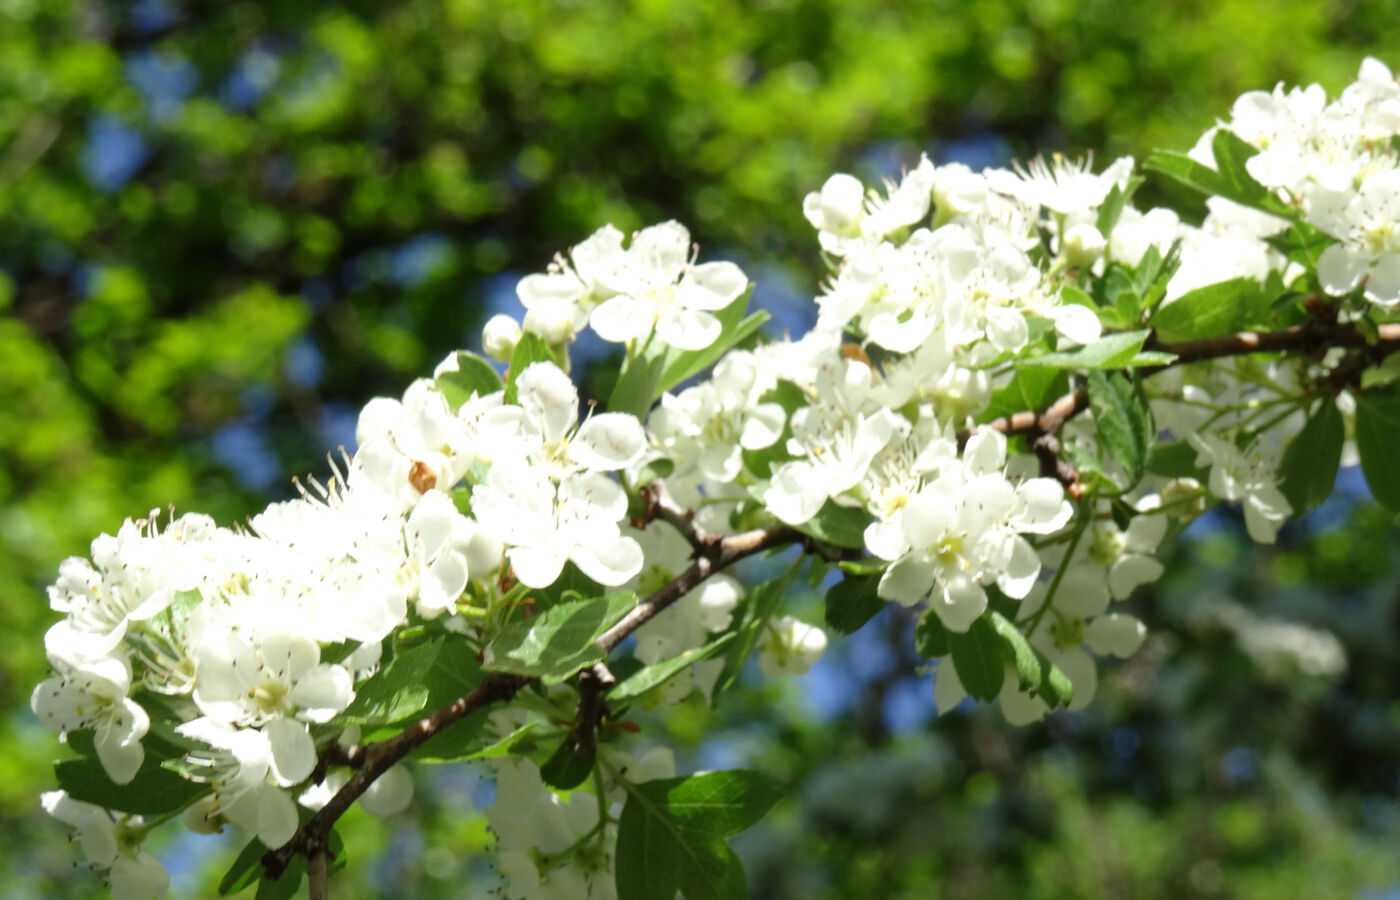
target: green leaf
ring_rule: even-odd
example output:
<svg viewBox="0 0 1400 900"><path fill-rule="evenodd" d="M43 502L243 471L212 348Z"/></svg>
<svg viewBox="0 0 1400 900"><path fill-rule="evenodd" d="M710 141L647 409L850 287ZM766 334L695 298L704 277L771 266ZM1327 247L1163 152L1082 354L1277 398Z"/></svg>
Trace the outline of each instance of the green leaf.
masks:
<svg viewBox="0 0 1400 900"><path fill-rule="evenodd" d="M545 784L560 790L570 790L582 784L592 774L596 757L596 749L583 754L575 753L575 736L570 732L565 735L563 740L553 754L540 768L540 775Z"/></svg>
<svg viewBox="0 0 1400 900"><path fill-rule="evenodd" d="M857 575L847 574L841 581L833 585L826 593L825 621L830 627L843 634L853 634L885 607L885 601L878 596L878 586L881 579L881 574Z"/></svg>
<svg viewBox="0 0 1400 900"><path fill-rule="evenodd" d="M277 880L261 879L254 900L291 900L299 891L307 872L307 858L299 855L293 858Z"/></svg>
<svg viewBox="0 0 1400 900"><path fill-rule="evenodd" d="M1212 140L1212 150L1220 176L1225 186L1222 195L1239 203L1289 218L1296 218L1298 214L1275 196L1248 173L1246 165L1248 159L1257 154L1259 150L1227 129L1219 128Z"/></svg>
<svg viewBox="0 0 1400 900"><path fill-rule="evenodd" d="M1069 391L1068 373L1060 368L1029 365L1016 369L1011 381L994 391L991 396L986 411L979 419L984 422L1023 411L1041 409Z"/></svg>
<svg viewBox="0 0 1400 900"><path fill-rule="evenodd" d="M1072 702L1074 694L1073 686L1069 679L1059 667L1053 664L1042 651L1032 648L1043 673L1037 693L1052 709L1058 706L1067 706Z"/></svg>
<svg viewBox="0 0 1400 900"><path fill-rule="evenodd" d="M1121 374L1095 370L1088 373L1090 408L1103 441L1111 453L1128 472L1131 486L1141 480L1156 434L1156 430L1149 405L1140 383Z"/></svg>
<svg viewBox="0 0 1400 900"><path fill-rule="evenodd" d="M455 412L473 396L483 397L503 389L503 382L491 364L481 356L468 351L456 351L458 370L444 373L435 379L436 385L446 399L451 410Z"/></svg>
<svg viewBox="0 0 1400 900"><path fill-rule="evenodd" d="M1105 335L1097 341L1071 351L1052 353L1037 357L1030 357L1017 364L1018 369L1026 367L1050 367L1068 369L1117 369L1133 365L1154 364L1135 360L1149 334L1146 329Z"/></svg>
<svg viewBox="0 0 1400 900"><path fill-rule="evenodd" d="M261 858L269 849L256 837L247 843L219 883L218 891L221 896L239 892L260 878L262 874Z"/></svg>
<svg viewBox="0 0 1400 900"><path fill-rule="evenodd" d="M1112 188L1099 209L1096 224L1097 230L1105 237L1109 236L1119 218L1129 195L1115 184Z"/></svg>
<svg viewBox="0 0 1400 900"><path fill-rule="evenodd" d="M863 508L843 506L829 499L815 517L807 522L797 526L797 530L818 540L835 546L851 549L864 548L864 532L870 521L870 515Z"/></svg>
<svg viewBox="0 0 1400 900"><path fill-rule="evenodd" d="M505 737L493 742L481 731L491 710L481 710L439 732L419 747L414 753L413 759L417 762L428 763L439 763L496 758L510 753L515 746L530 735L537 723L528 722Z"/></svg>
<svg viewBox="0 0 1400 900"><path fill-rule="evenodd" d="M607 411L626 413L645 419L653 403L663 393L660 385L665 364L665 354L664 345L655 345L648 353L628 356L607 402Z"/></svg>
<svg viewBox="0 0 1400 900"><path fill-rule="evenodd" d="M132 781L123 785L114 784L97 758L87 756L55 763L55 772L59 786L75 800L91 803L113 810L150 816L159 815L181 809L211 790L208 785L190 781L163 766L161 758L148 747L146 756Z"/></svg>
<svg viewBox="0 0 1400 900"><path fill-rule="evenodd" d="M698 648L689 649L666 661L642 668L630 676L618 682L605 696L610 703L620 704L631 700L664 683L693 664L716 656L737 638L736 632L721 635Z"/></svg>
<svg viewBox="0 0 1400 900"><path fill-rule="evenodd" d="M539 336L530 332L525 332L518 343L509 363L505 385L504 403L517 404L516 379L528 366L537 362L553 362L558 365L559 361L550 350L546 342Z"/></svg>
<svg viewBox="0 0 1400 900"><path fill-rule="evenodd" d="M607 653L594 641L638 603L635 592L623 591L595 599L562 602L529 620L511 622L501 629L485 650L483 669L539 678L546 685L563 681L582 669L601 661Z"/></svg>
<svg viewBox="0 0 1400 900"><path fill-rule="evenodd" d="M983 701L995 700L1002 688L1005 677L1005 664L1002 648L1002 642L996 630L985 616L974 621L966 633L949 632L948 637L953 662L958 678L970 697Z"/></svg>
<svg viewBox="0 0 1400 900"><path fill-rule="evenodd" d="M356 688L356 697L339 719L342 723L375 726L393 725L417 717L425 708L438 708L473 690L481 682L481 667L471 646L460 636L448 635L432 638L420 644L400 649L398 655L376 674Z"/></svg>
<svg viewBox="0 0 1400 900"><path fill-rule="evenodd" d="M1296 515L1324 501L1331 493L1340 465L1345 433L1343 419L1332 397L1326 396L1291 441L1284 453L1279 470L1281 490Z"/></svg>
<svg viewBox="0 0 1400 900"><path fill-rule="evenodd" d="M1267 302L1260 283L1253 278L1243 277L1209 285L1187 292L1168 304L1157 309L1147 324L1156 329L1159 339L1166 341L1182 341L1216 336L1234 332L1247 325L1255 324Z"/></svg>
<svg viewBox="0 0 1400 900"><path fill-rule="evenodd" d="M1010 661L1015 668L1021 689L1037 692L1044 676L1040 660L1023 633L1008 619L993 610L989 615L991 625L1004 644L1004 658Z"/></svg>
<svg viewBox="0 0 1400 900"><path fill-rule="evenodd" d="M947 656L951 652L949 637L950 633L934 611L931 609L926 611L916 626L914 635L915 649L922 658L935 659Z"/></svg>
<svg viewBox="0 0 1400 900"><path fill-rule="evenodd" d="M710 841L702 863L698 855L682 855L679 859L679 885L682 895L689 900L726 900L748 896L747 880L741 863L738 858L723 840L715 839Z"/></svg>
<svg viewBox="0 0 1400 900"><path fill-rule="evenodd" d="M1205 195L1218 195L1242 204L1293 220L1299 215L1280 201L1248 175L1243 163L1258 150L1225 129L1219 129L1213 140L1212 147L1219 172L1195 161L1185 154L1172 151L1153 151L1144 163L1145 169L1163 174Z"/></svg>
<svg viewBox="0 0 1400 900"><path fill-rule="evenodd" d="M1400 447L1400 391L1395 383L1382 390L1362 392L1357 395L1357 408L1355 420L1355 439L1363 472L1373 495L1378 502L1393 512L1400 511L1400 467L1395 464L1396 447Z"/></svg>
<svg viewBox="0 0 1400 900"><path fill-rule="evenodd" d="M749 895L740 863L724 841L760 820L784 792L772 779L755 772L732 770L633 784L622 782L629 795L619 821L615 867L618 900L672 899L679 888L688 900L735 900Z"/></svg>
<svg viewBox="0 0 1400 900"><path fill-rule="evenodd" d="M679 858L684 848L676 830L663 813L642 802L629 797L619 819L618 834L614 863L615 883L618 900L674 900L679 886Z"/></svg>
<svg viewBox="0 0 1400 900"><path fill-rule="evenodd" d="M717 682L715 693L727 689L737 677L740 670L758 642L762 629L778 609L781 602L797 575L798 567L790 567L783 575L760 584L750 590L744 602L741 615L736 618L733 631L738 635L738 642L728 652L725 670Z"/></svg>

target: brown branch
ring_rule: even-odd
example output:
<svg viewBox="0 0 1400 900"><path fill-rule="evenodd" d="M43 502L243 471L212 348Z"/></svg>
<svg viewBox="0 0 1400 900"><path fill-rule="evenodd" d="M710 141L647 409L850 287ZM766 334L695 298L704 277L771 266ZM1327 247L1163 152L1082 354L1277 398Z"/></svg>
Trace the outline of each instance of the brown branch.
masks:
<svg viewBox="0 0 1400 900"><path fill-rule="evenodd" d="M266 877L276 881L297 854L310 858L327 843L331 827L380 776L441 730L476 711L510 699L534 679L493 672L478 687L392 738L357 748L327 749L318 770L324 778L324 768L332 764L359 765L351 779L284 844L261 857ZM806 540L805 536L789 526L779 526L726 537L705 533L700 558L681 574L640 603L595 641L606 651L611 651L636 629L717 572L742 559L770 549ZM588 720L595 724L601 712L601 696L613 678L604 666L596 666L580 675L581 713L575 734ZM585 690L593 695L598 705L584 710ZM593 740L591 726L586 740Z"/></svg>
<svg viewBox="0 0 1400 900"><path fill-rule="evenodd" d="M1317 321L1272 332L1242 332L1198 340L1168 343L1149 338L1143 348L1175 354L1176 359L1164 365L1137 368L1138 375L1145 378L1179 366L1202 361L1268 352L1297 352L1317 354L1333 347L1361 348L1369 366L1400 348L1400 323L1377 326L1378 337L1373 341L1353 326ZM1060 479L1071 492L1078 485L1077 472L1058 458L1058 441L1048 442L1065 422L1087 409L1089 404L1088 389L1081 384L1040 410L1027 410L994 419L958 432L957 439L960 450L972 435L984 428L1007 434L1028 436L1046 474ZM1337 391L1353 382L1352 373L1348 370L1344 385L1327 384Z"/></svg>
<svg viewBox="0 0 1400 900"><path fill-rule="evenodd" d="M628 636L656 615L674 603L709 577L741 559L777 547L803 541L806 537L790 526L778 526L773 528L759 529L716 540L713 535L707 535L702 554L688 569L640 603L597 639L596 643L606 651L611 651Z"/></svg>
<svg viewBox="0 0 1400 900"><path fill-rule="evenodd" d="M647 522L658 520L665 521L677 530L691 545L696 554L703 553L706 540L713 538L695 522L693 511L680 507L671 496L663 481L658 480L641 488L641 496L646 504L646 511L640 523L635 523L639 528L644 527Z"/></svg>
<svg viewBox="0 0 1400 900"><path fill-rule="evenodd" d="M309 892L309 900L329 900L329 888L328 884L329 868L329 852L327 847L317 847L310 855L308 870Z"/></svg>
<svg viewBox="0 0 1400 900"><path fill-rule="evenodd" d="M280 876L293 857L299 854L310 856L326 843L332 826L376 779L419 746L448 726L485 707L512 698L530 679L496 673L487 676L478 687L393 737L364 747L362 765L330 801L301 826L287 843L265 854L262 859L266 877L275 880Z"/></svg>

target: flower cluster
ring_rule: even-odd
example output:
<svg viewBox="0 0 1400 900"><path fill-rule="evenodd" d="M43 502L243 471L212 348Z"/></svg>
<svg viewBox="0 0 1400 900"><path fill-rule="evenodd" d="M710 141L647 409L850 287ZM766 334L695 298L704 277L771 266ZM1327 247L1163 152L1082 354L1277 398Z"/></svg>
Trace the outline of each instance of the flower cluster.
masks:
<svg viewBox="0 0 1400 900"><path fill-rule="evenodd" d="M619 821L637 782L675 775L667 750L635 758L596 738L598 686L617 687L608 713L704 697L739 675L749 652L767 677L805 673L826 649L827 633L781 605L797 570L755 592L718 567L784 542L812 552L811 584L838 565L844 582L828 596L828 622L857 626L884 600L925 609L916 641L936 666L934 698L944 713L969 696L996 703L1013 724L1090 703L1101 657L1132 655L1147 637L1143 622L1114 605L1163 575L1156 548L1214 503L1238 504L1249 536L1271 543L1288 517L1320 499L1304 454L1366 460L1356 391L1377 361L1383 318L1400 300L1400 84L1373 59L1336 101L1317 88L1248 93L1193 152L1156 166L1219 193L1200 227L1165 209L1135 209L1135 161L1052 158L981 172L925 159L880 190L838 173L806 197L802 208L831 264L810 334L752 343L756 320L742 318L749 280L732 262L699 262L684 226L662 222L629 238L608 225L517 286L525 314L486 322L481 345L507 372L463 350L397 397L371 400L358 418L357 449L334 473L232 529L191 513L160 527L158 513L94 540L89 557L65 560L48 596L62 619L45 636L53 674L33 691L34 714L71 740L77 763L133 790L176 772L194 785L173 809L197 832L235 824L272 849L289 844L306 809L322 809L351 779L335 764L414 720L426 736L429 699L452 700L507 674L521 699L475 737L431 745L444 759L492 758L497 800L486 810L511 898L613 897ZM44 796L44 809L76 830L88 860L120 897L158 897L168 879L142 847L142 818L103 809L87 778ZM606 412L594 410L570 375L570 343L584 326L623 348L624 362ZM1338 654L1303 631L1232 617L1252 653L1296 656L1303 671L1339 672ZM414 793L410 771L394 766L356 800L383 816L402 812ZM1268 328L1305 337L1293 355L1259 356L1253 332L1228 348L1229 331ZM629 684L616 685L605 658L630 634Z"/></svg>

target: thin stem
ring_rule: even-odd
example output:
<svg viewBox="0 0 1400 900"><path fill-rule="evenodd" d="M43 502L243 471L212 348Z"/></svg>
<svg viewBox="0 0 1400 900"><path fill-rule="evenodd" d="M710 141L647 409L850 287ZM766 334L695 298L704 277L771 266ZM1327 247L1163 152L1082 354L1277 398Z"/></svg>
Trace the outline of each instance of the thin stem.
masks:
<svg viewBox="0 0 1400 900"><path fill-rule="evenodd" d="M1042 603L1026 622L1024 633L1029 636L1033 634L1049 608L1070 564L1071 559L1079 542L1093 517L1082 506L1079 512L1080 520L1072 535L1061 563L1052 579Z"/></svg>

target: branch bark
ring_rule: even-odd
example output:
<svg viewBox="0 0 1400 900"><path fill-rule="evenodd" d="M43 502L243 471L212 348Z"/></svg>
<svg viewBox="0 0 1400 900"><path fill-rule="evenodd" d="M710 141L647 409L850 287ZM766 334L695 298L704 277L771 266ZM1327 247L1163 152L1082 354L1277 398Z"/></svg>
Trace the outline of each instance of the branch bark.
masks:
<svg viewBox="0 0 1400 900"><path fill-rule="evenodd" d="M326 895L316 893L318 880L324 891L328 838L332 826L377 778L441 730L480 709L511 699L533 679L497 673L489 675L476 688L392 738L362 747L328 749L317 772L323 777L325 765L342 764L357 768L349 781L283 845L262 856L266 877L277 879L296 855L305 855L311 864L313 900ZM788 544L800 544L827 557L847 555L842 551L816 545L798 530L786 525L759 529L727 537L705 532L663 492L654 486L647 488L648 518L661 518L676 527L693 546L696 559L689 568L636 606L595 641L609 653L629 635L714 574L744 558ZM1143 378L1188 363L1264 352L1318 352L1331 347L1376 347L1380 357L1400 348L1400 324L1379 326L1379 338L1373 341L1353 327L1331 323L1310 323L1274 332L1247 332L1173 344L1152 342L1150 348L1176 354L1173 363L1138 370ZM977 430L992 429L1008 435L1026 435L1042 439L1038 447L1054 456L1058 445L1055 436L1064 423L1088 407L1088 390L1081 385L1040 410L1021 411L968 429L957 435L960 448ZM605 669L592 673L588 689L596 700L602 694ZM592 702L585 714L593 720L601 710ZM1062 480L1075 476L1057 471Z"/></svg>
<svg viewBox="0 0 1400 900"><path fill-rule="evenodd" d="M1177 359L1165 365L1138 368L1141 377L1148 377L1179 366L1202 361L1268 352L1298 352L1313 354L1335 347L1352 348L1375 348L1379 358L1400 349L1400 324L1379 325L1374 343L1361 331L1351 326L1332 323L1312 322L1272 332L1244 332L1190 341L1166 343L1150 339L1143 348L1175 354ZM969 437L983 429L990 429L1009 435L1052 435L1067 421L1089 407L1088 389L1080 385L1042 409L1022 411L969 428L958 434L959 447L963 447Z"/></svg>
<svg viewBox="0 0 1400 900"><path fill-rule="evenodd" d="M274 880L280 877L295 856L304 855L313 862L318 849L327 846L330 830L351 805L384 773L441 730L483 708L509 700L534 679L493 672L471 691L392 738L358 748L329 750L327 765L342 761L358 768L348 782L283 845L262 856L265 876ZM743 558L774 548L806 540L805 536L789 526L778 526L727 537L705 534L700 557L688 569L640 603L595 642L606 651L611 651L635 630L711 576ZM604 677L596 687L600 695Z"/></svg>

